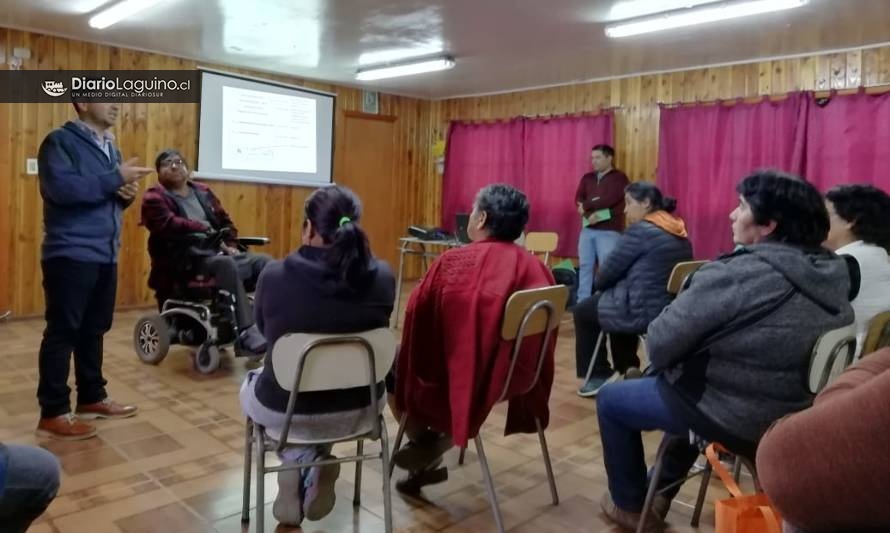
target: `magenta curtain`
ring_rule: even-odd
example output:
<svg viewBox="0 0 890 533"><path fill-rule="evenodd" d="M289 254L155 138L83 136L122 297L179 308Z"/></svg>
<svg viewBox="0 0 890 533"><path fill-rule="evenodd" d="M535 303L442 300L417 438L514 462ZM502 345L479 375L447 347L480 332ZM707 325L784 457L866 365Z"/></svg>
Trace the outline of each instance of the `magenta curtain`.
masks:
<svg viewBox="0 0 890 533"><path fill-rule="evenodd" d="M591 169L590 150L596 144L613 142L613 117L611 113L590 116L534 119L519 118L506 122L480 124L452 123L448 137L445 173L443 181L443 227L453 229L455 212L469 212L475 193L486 184L501 182L515 186L527 194L531 205L531 214L527 230L532 231L556 231L559 235L559 245L554 255L571 256L577 255L577 243L580 224L573 197L581 176Z"/></svg>
<svg viewBox="0 0 890 533"><path fill-rule="evenodd" d="M695 257L708 260L733 249L729 216L739 200L734 187L748 173L757 168L773 168L800 175L804 169L807 115L811 97L802 93L793 93L786 99L779 101L764 100L756 103L738 103L734 105L706 104L661 108L657 183L664 193L678 199L678 214L685 219Z"/></svg>
<svg viewBox="0 0 890 533"><path fill-rule="evenodd" d="M449 129L446 147L442 194L442 226L450 231L455 231L455 213L470 213L475 195L482 187L491 183L500 182L518 186L522 181L523 143L524 119L518 118L507 121L484 123L452 122Z"/></svg>
<svg viewBox="0 0 890 533"><path fill-rule="evenodd" d="M823 105L811 104L808 113L807 142L805 177L823 192L835 185L843 183L870 183L890 192L890 93L871 95L861 92L851 95L834 95Z"/></svg>

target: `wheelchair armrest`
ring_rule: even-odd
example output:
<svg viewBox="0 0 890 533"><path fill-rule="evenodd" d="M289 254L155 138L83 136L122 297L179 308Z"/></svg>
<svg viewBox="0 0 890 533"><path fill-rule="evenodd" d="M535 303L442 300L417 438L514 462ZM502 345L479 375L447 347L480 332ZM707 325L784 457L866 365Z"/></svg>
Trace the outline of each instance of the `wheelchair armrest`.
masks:
<svg viewBox="0 0 890 533"><path fill-rule="evenodd" d="M167 237L169 240L185 244L200 244L206 241L209 237L208 233L194 232L195 233L180 234Z"/></svg>
<svg viewBox="0 0 890 533"><path fill-rule="evenodd" d="M239 244L243 246L260 246L268 244L270 241L270 239L266 237L260 237L252 236L250 237L240 237L237 239Z"/></svg>

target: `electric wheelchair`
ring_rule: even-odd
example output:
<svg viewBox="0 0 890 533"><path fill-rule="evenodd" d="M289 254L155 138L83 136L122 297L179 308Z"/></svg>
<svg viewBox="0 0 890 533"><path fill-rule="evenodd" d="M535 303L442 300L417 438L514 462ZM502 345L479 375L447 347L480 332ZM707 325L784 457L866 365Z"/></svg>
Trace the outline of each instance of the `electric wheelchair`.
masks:
<svg viewBox="0 0 890 533"><path fill-rule="evenodd" d="M143 363L157 365L166 357L171 345L182 345L196 348L193 367L201 374L210 374L219 368L222 348L232 346L235 356L257 358L256 354L242 348L237 320L235 295L217 287L213 278L203 273L200 266L202 258L216 254L229 232L227 227L215 232L192 234L175 239L176 244L185 254L177 262L179 266L172 290L167 293L155 292L160 312L143 315L135 324L133 338L135 351ZM239 248L269 244L269 239L264 237L238 237ZM246 292L252 293L255 287L245 286Z"/></svg>

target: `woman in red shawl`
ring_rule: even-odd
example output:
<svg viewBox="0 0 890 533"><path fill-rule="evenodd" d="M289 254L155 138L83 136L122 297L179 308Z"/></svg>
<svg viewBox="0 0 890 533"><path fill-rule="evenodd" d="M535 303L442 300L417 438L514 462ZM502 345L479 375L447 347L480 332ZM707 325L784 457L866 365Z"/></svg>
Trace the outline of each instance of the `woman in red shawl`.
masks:
<svg viewBox="0 0 890 533"><path fill-rule="evenodd" d="M438 258L411 295L407 306L401 346L395 370L394 392L390 404L397 419L408 412L408 442L394 457L395 464L409 471L409 478L396 485L402 491L417 491L422 485L447 480L445 468L436 469L444 453L453 445L466 446L467 441L475 436L500 394L509 368L511 343L501 339L500 329L506 302L515 291L555 284L550 271L540 260L513 242L522 234L529 217L529 202L523 193L507 185L498 184L485 187L477 195L469 221L468 233L473 243L447 251ZM535 416L545 428L549 420L547 405L553 378L553 350L556 338L554 334L538 383L529 393L520 394L534 377L537 349L534 342L526 343L520 355L510 389L506 433L536 431Z"/></svg>

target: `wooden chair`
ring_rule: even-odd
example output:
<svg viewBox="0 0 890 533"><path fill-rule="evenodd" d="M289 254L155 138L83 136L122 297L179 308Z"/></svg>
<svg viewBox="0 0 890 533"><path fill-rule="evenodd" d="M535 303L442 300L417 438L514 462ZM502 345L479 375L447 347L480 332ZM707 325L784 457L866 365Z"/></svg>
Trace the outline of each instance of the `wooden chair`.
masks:
<svg viewBox="0 0 890 533"><path fill-rule="evenodd" d="M696 261L689 261L677 263L670 274L667 286L667 291L673 295L678 295L682 290L686 288L691 280L691 275L701 267L709 262L705 260L698 260Z"/></svg>
<svg viewBox="0 0 890 533"><path fill-rule="evenodd" d="M536 255L540 254L544 254L543 263L549 266L550 254L558 247L558 234L554 232L528 232L525 237L525 245L526 249Z"/></svg>
<svg viewBox="0 0 890 533"><path fill-rule="evenodd" d="M501 338L506 341L513 341L513 347L510 366L502 391L496 403L508 400L507 396L513 377L522 344L526 338L543 333L534 377L519 395L529 392L537 385L546 356L550 337L553 331L559 324L568 300L568 288L562 285L548 287L519 291L511 295L506 305L500 333ZM503 533L504 528L495 490L484 449L480 430L474 438L475 445L495 521L499 532ZM549 454L542 425L536 418L536 425L551 494L553 504L557 505L559 501ZM407 411L401 417L398 431L393 448L394 454L399 450L408 418ZM394 463L390 461L390 476Z"/></svg>
<svg viewBox="0 0 890 533"><path fill-rule="evenodd" d="M879 313L870 320L860 355L860 357L864 356L884 347L890 346L890 310Z"/></svg>
<svg viewBox="0 0 890 533"><path fill-rule="evenodd" d="M394 360L396 348L395 337L388 327L347 335L288 334L280 338L273 347L272 358L276 381L285 390L290 391L284 428L265 428L248 417L246 423L242 523L249 522L251 455L253 450L256 460L256 533L264 532L264 476L269 473L306 468L336 463L356 462L353 503L357 507L360 503L362 461L378 459L382 461L384 524L386 533L392 532L389 455L388 438L377 395L371 394L371 405L364 420L357 420L350 433L325 435L318 438L302 439L290 435L297 394L310 391L335 390L367 386L373 391L381 378L386 375ZM357 441L357 455L295 464L286 463L276 467L265 467L265 456L267 452L281 453L287 447ZM363 445L366 440L381 440L381 451L377 454L364 455Z"/></svg>

